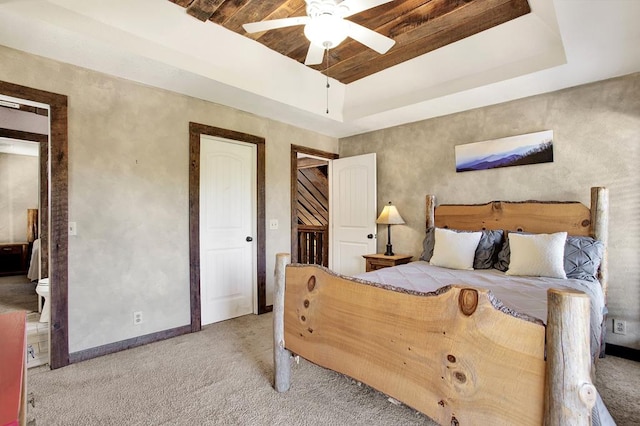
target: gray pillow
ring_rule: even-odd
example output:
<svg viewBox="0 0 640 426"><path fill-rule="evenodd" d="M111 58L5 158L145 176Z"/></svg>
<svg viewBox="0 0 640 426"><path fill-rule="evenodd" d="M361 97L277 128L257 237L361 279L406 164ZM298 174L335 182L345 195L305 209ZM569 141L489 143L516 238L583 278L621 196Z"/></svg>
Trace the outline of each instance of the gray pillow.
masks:
<svg viewBox="0 0 640 426"><path fill-rule="evenodd" d="M488 269L492 267L496 258L496 254L502 245L503 235L503 230L484 230L481 237L475 252L473 269ZM420 257L420 260L429 261L433 255L433 250L435 242L435 235L434 228L428 228L423 243L423 252ZM455 231L458 232L472 232L470 231Z"/></svg>
<svg viewBox="0 0 640 426"><path fill-rule="evenodd" d="M564 268L568 279L572 278L591 281L596 281L598 271L604 252L604 246L602 242L589 237L582 237L568 236L565 246L564 257Z"/></svg>
<svg viewBox="0 0 640 426"><path fill-rule="evenodd" d="M508 269L510 260L510 247L508 238L504 238L504 242L502 246L497 255L497 259L493 267L505 273Z"/></svg>
<svg viewBox="0 0 640 426"><path fill-rule="evenodd" d="M502 246L504 233L503 230L484 230L475 253L474 264L474 269L488 269L492 268L497 256L497 254Z"/></svg>
<svg viewBox="0 0 640 426"><path fill-rule="evenodd" d="M425 261L429 262L433 254L434 247L435 241L435 228L431 227L426 230L426 234L423 243L423 251L419 259Z"/></svg>
<svg viewBox="0 0 640 426"><path fill-rule="evenodd" d="M604 251L604 246L601 242L590 237L568 236L565 244L564 255L564 267L567 278L578 279L592 281L597 281L597 275ZM493 267L504 272L509 268L510 252L509 239L505 238L502 248L498 253L498 258Z"/></svg>

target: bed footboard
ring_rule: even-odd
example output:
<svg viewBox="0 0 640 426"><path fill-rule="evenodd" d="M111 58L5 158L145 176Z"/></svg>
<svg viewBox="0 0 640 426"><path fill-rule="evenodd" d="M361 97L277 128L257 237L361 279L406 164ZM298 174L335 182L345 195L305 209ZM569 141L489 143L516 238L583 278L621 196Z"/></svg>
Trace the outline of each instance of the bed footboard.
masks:
<svg viewBox="0 0 640 426"><path fill-rule="evenodd" d="M541 425L548 418L547 424L566 424L565 419L590 418L590 394L596 395L589 379L589 360L588 337L575 343L584 346L586 364L575 369L567 366L575 364L574 355L562 357L569 349L566 345L554 353L554 363L544 363L545 327L539 321L510 311L485 290L459 286L444 287L436 292L415 294L383 288L337 275L325 268L309 265L287 265L290 257L279 253L276 264L276 297L274 301L274 336L275 386L278 391L288 390L290 373L290 351L318 365L350 376L422 412L440 424L500 424ZM561 315L558 337L563 342L576 328L564 323L568 318ZM565 398L574 399L579 413L557 414L566 411ZM558 306L582 297L563 293L558 296ZM549 398L545 414L545 381ZM546 371L559 380L545 380Z"/></svg>

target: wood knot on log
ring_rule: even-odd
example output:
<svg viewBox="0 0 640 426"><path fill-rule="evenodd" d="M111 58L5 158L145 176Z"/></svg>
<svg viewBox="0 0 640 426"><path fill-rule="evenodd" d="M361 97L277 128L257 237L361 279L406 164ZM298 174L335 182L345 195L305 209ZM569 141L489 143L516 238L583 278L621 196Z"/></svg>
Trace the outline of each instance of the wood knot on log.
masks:
<svg viewBox="0 0 640 426"><path fill-rule="evenodd" d="M452 355L448 354L450 355L447 355L447 360L452 363L455 363L456 361L456 357Z"/></svg>
<svg viewBox="0 0 640 426"><path fill-rule="evenodd" d="M469 316L473 314L477 308L478 302L478 294L477 290L473 289L461 289L459 297L459 303L461 311L464 315Z"/></svg>
<svg viewBox="0 0 640 426"><path fill-rule="evenodd" d="M308 308L310 304L309 300L304 300L303 304L305 308Z"/></svg>
<svg viewBox="0 0 640 426"><path fill-rule="evenodd" d="M307 283L307 287L309 291L310 292L312 292L314 290L316 283L316 279L315 275L312 275L309 279Z"/></svg>
<svg viewBox="0 0 640 426"><path fill-rule="evenodd" d="M581 224L584 227L589 227L591 225L591 221L587 219L586 219L582 221Z"/></svg>
<svg viewBox="0 0 640 426"><path fill-rule="evenodd" d="M596 402L596 390L592 383L583 383L579 389L579 398L585 405L589 410L592 409Z"/></svg>
<svg viewBox="0 0 640 426"><path fill-rule="evenodd" d="M465 374L461 372L456 372L455 371L454 376L459 383L465 383L467 379Z"/></svg>
<svg viewBox="0 0 640 426"><path fill-rule="evenodd" d="M452 416L451 422L451 426L459 426L459 422L456 418Z"/></svg>
<svg viewBox="0 0 640 426"><path fill-rule="evenodd" d="M500 201L496 201L492 203L492 209L496 211L501 211L502 209L502 205Z"/></svg>
<svg viewBox="0 0 640 426"><path fill-rule="evenodd" d="M442 400L441 399L438 403L438 406L439 404L442 408L443 407L445 406L445 402Z"/></svg>

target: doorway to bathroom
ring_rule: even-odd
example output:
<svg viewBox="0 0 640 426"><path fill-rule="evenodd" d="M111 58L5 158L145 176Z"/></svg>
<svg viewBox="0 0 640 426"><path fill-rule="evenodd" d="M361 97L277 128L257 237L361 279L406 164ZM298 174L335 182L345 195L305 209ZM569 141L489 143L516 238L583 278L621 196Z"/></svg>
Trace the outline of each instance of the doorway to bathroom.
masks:
<svg viewBox="0 0 640 426"><path fill-rule="evenodd" d="M0 124L4 126L18 124L27 129L42 132L29 135L13 135L30 139L31 141L0 136L0 313L22 310L27 312L27 331L28 347L27 364L29 368L49 363L49 336L47 315L40 316L42 305L35 289L40 277L40 241L39 237L40 223L39 219L40 201L40 142L47 144L48 138L48 110L0 99ZM46 169L43 178L46 183ZM10 116L15 120L7 120Z"/></svg>
<svg viewBox="0 0 640 426"><path fill-rule="evenodd" d="M68 182L67 178L68 162L67 133L67 96L0 81L0 100L10 105L15 104L48 110L48 126L45 140L36 140L40 148L40 188L39 229L41 257L40 264L40 276L48 274L51 284L49 298L51 308L48 330L50 334L49 361L51 368L58 368L69 364L67 288L68 284ZM0 124L0 137L11 139L34 141L32 132L22 130L18 125L18 120L10 119Z"/></svg>

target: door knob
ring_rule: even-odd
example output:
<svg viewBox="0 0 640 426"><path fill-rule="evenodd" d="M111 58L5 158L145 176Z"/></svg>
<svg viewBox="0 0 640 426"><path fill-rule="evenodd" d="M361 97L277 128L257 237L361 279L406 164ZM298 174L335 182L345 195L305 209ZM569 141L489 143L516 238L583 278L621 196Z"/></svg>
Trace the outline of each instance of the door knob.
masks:
<svg viewBox="0 0 640 426"><path fill-rule="evenodd" d="M251 236L247 236L246 239L247 242L249 242L253 241L253 238Z"/></svg>
<svg viewBox="0 0 640 426"><path fill-rule="evenodd" d="M369 239L373 239L374 235L373 237L373 234L368 234L367 237Z"/></svg>

